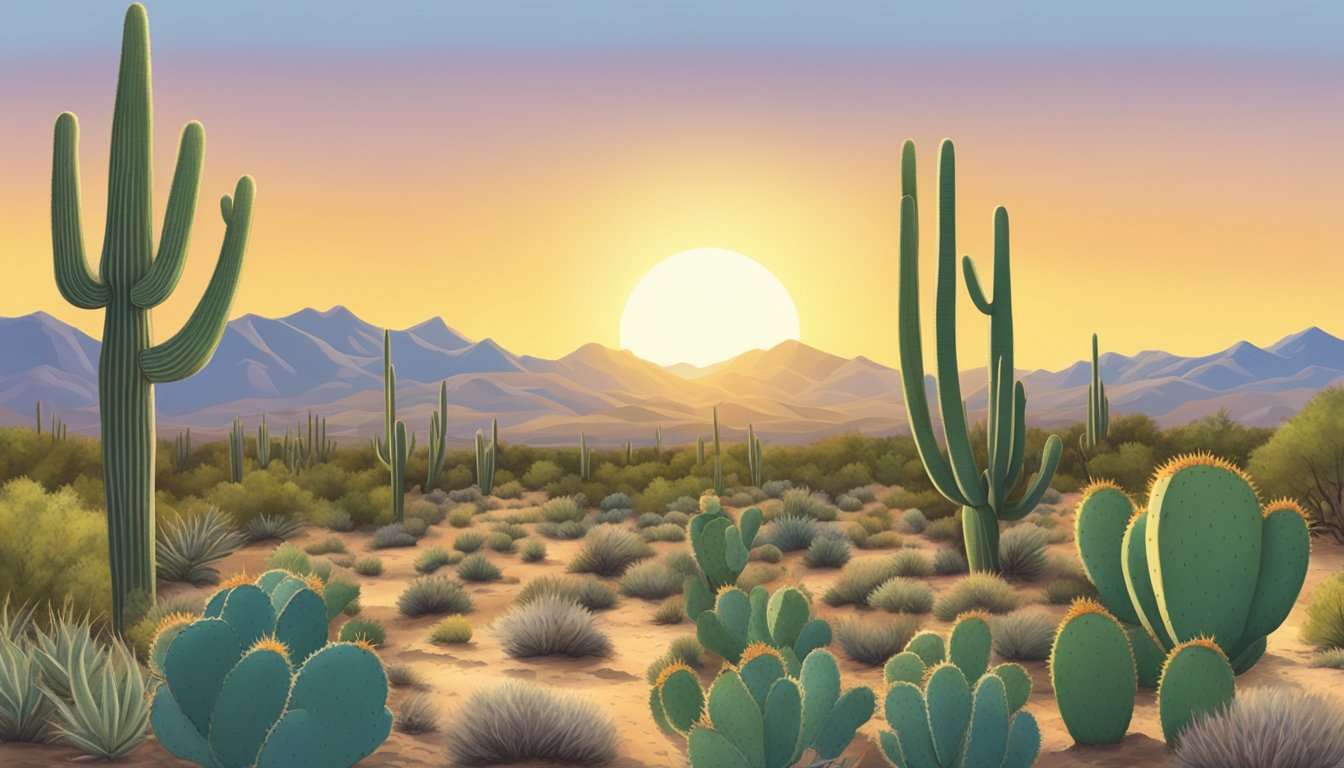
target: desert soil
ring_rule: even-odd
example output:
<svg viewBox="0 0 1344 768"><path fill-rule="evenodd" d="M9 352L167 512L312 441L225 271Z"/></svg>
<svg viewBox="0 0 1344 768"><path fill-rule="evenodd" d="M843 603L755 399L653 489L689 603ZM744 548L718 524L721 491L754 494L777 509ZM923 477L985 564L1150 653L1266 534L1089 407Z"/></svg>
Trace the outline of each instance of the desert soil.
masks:
<svg viewBox="0 0 1344 768"><path fill-rule="evenodd" d="M432 527L416 548L371 550L369 533L331 533L315 527L293 541L301 546L333 534L341 539L355 558L375 552L384 562L384 574L369 578L339 567L336 572L361 584L361 618L376 618L385 624L388 638L379 652L386 662L409 664L426 679L442 713L439 731L413 736L394 731L383 747L359 765L379 768L449 765L445 747L453 735L454 713L474 691L510 676L584 694L603 705L620 729L620 753L611 768L686 765L683 742L660 733L647 710L646 668L677 636L694 633L693 623L657 627L650 621L658 602L622 597L615 608L597 614L615 649L609 658L581 660L542 659L514 660L505 654L490 627L524 584L541 575L562 574L582 542L545 540L549 555L542 563L523 563L517 554L486 553L505 573L501 582L466 584L476 608L468 617L475 632L470 644L443 647L426 642L427 630L439 617L407 619L396 613L396 599L407 583L417 576L412 564L421 550L437 544L449 549L460 531L445 524ZM1174 766L1161 737L1153 691L1141 689L1128 736L1121 744L1109 747L1077 747L1068 736L1054 701L1046 662L1028 662L1035 686L1027 708L1040 722L1043 745L1036 765L1042 768ZM1288 687L1322 693L1344 706L1344 672L1307 667L1313 649L1300 638L1308 598L1318 584L1344 567L1344 546L1317 539L1302 595L1287 621L1269 638L1268 651L1257 665L1238 679L1239 688L1258 686ZM77 756L74 751L56 746L0 744L0 765L13 768L57 765ZM784 575L766 585L772 589L801 581L818 597L837 579L840 571L810 569L801 562L801 552L783 559ZM860 732L844 756L863 767L887 765L876 745L877 733L885 727L879 712ZM248 545L222 563L221 573L260 573L276 541ZM152 739L120 764L134 768L193 765L172 757ZM845 688L861 684L881 690L881 670L850 661L837 646ZM1047 605L1039 584L1019 583L1024 604L1060 620L1068 607ZM833 608L817 601L814 613L829 620L861 616L879 622L887 614L851 607ZM1071 532L1075 495L1068 495L1057 505L1059 524ZM211 589L162 584L161 596L195 592L204 597ZM959 577L935 575L926 580L939 595ZM1077 558L1072 541L1050 545L1053 556ZM905 537L929 555L940 545L915 534ZM414 692L393 688L389 705L393 711ZM653 543L658 556L689 547L684 543ZM951 625L927 615L923 626L944 633ZM895 550L855 550L856 559L891 555ZM718 666L705 663L701 674L707 685ZM545 497L529 493L527 504L538 506ZM842 523L863 513L839 513ZM489 522L478 522L473 527L487 531Z"/></svg>

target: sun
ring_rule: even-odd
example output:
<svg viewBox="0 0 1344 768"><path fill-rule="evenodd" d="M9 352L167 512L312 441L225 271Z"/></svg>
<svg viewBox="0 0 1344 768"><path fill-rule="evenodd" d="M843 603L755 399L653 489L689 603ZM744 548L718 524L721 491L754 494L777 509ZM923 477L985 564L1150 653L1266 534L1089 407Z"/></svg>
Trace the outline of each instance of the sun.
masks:
<svg viewBox="0 0 1344 768"><path fill-rule="evenodd" d="M702 367L728 359L752 349L768 349L785 340L800 339L799 317L794 302L780 280L761 264L737 252L720 248L698 248L677 253L656 265L640 279L626 301L620 323L620 346L648 361L665 366L686 363Z"/></svg>

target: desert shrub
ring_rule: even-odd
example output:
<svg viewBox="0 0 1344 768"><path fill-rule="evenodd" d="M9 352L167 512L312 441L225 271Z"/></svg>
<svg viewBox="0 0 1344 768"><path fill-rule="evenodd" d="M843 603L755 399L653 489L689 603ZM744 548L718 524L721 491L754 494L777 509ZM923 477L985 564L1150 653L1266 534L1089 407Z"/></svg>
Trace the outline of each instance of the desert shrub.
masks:
<svg viewBox="0 0 1344 768"><path fill-rule="evenodd" d="M585 536L583 546L568 567L569 571L575 573L591 573L608 577L619 576L630 564L653 555L653 550L640 536L626 529L604 526L593 529Z"/></svg>
<svg viewBox="0 0 1344 768"><path fill-rule="evenodd" d="M777 499L783 496L784 493L792 488L792 483L787 480L770 480L764 482L761 489L765 495L769 498Z"/></svg>
<svg viewBox="0 0 1344 768"><path fill-rule="evenodd" d="M636 528L645 528L659 525L663 523L663 516L656 513L648 512L642 514L636 519Z"/></svg>
<svg viewBox="0 0 1344 768"><path fill-rule="evenodd" d="M368 555L356 561L354 565L354 569L358 574L366 576L378 576L382 574L383 570L383 563L379 557L372 555Z"/></svg>
<svg viewBox="0 0 1344 768"><path fill-rule="evenodd" d="M400 524L404 530L417 540L425 535L428 530L429 524L425 519L407 516Z"/></svg>
<svg viewBox="0 0 1344 768"><path fill-rule="evenodd" d="M283 514L262 514L248 520L245 527L245 531L249 539L254 542L272 539L287 539L299 533L304 527L303 521L298 516Z"/></svg>
<svg viewBox="0 0 1344 768"><path fill-rule="evenodd" d="M1344 648L1344 573L1337 573L1330 578L1324 581L1314 590L1307 608L1307 617L1302 629L1303 639L1315 646L1323 649Z"/></svg>
<svg viewBox="0 0 1344 768"><path fill-rule="evenodd" d="M699 503L697 499L690 496L681 496L666 505L667 512L678 512L687 515L691 515L699 512Z"/></svg>
<svg viewBox="0 0 1344 768"><path fill-rule="evenodd" d="M664 555L664 562L673 570L683 576L700 576L702 572L694 557L688 550L678 550Z"/></svg>
<svg viewBox="0 0 1344 768"><path fill-rule="evenodd" d="M515 658L529 658L543 656L565 656L569 657L606 656L611 650L610 642L598 625L594 614L575 602L562 597L547 597L512 607L498 622L496 632L506 653Z"/></svg>
<svg viewBox="0 0 1344 768"><path fill-rule="evenodd" d="M596 514L593 519L598 524L618 524L630 518L633 514L633 510L629 509L615 509L607 511L602 511Z"/></svg>
<svg viewBox="0 0 1344 768"><path fill-rule="evenodd" d="M764 544L773 544L784 552L802 551L808 548L817 535L818 529L815 520L809 517L785 517L781 516L763 527L758 540Z"/></svg>
<svg viewBox="0 0 1344 768"><path fill-rule="evenodd" d="M659 604L652 617L653 624L664 625L679 624L687 619L684 601L685 600L680 595L668 598Z"/></svg>
<svg viewBox="0 0 1344 768"><path fill-rule="evenodd" d="M394 725L395 729L401 732L413 735L437 730L439 719L439 713L431 695L426 693L418 693L404 700L395 714Z"/></svg>
<svg viewBox="0 0 1344 768"><path fill-rule="evenodd" d="M447 517L447 521L449 525L455 528L464 528L468 527L472 524L475 511L474 505L467 504L455 507L449 513Z"/></svg>
<svg viewBox="0 0 1344 768"><path fill-rule="evenodd" d="M1045 553L1048 537L1045 531L1033 524L1022 524L1013 527L1004 532L1000 540L1000 569L1006 577L1028 580L1034 580L1043 576L1049 567Z"/></svg>
<svg viewBox="0 0 1344 768"><path fill-rule="evenodd" d="M619 589L622 595L644 599L661 599L680 592L684 579L683 575L674 571L663 563L647 560L630 566L620 578Z"/></svg>
<svg viewBox="0 0 1344 768"><path fill-rule="evenodd" d="M148 681L132 651L122 642L113 640L109 645L96 649L99 662L87 668L84 674L69 675L69 696L48 696L54 709L51 727L53 738L80 751L89 759L118 760L130 755L147 739L149 722Z"/></svg>
<svg viewBox="0 0 1344 768"><path fill-rule="evenodd" d="M469 530L461 533L456 537L453 544L453 548L464 553L471 553L475 552L482 546L485 541L485 534L479 531L473 530Z"/></svg>
<svg viewBox="0 0 1344 768"><path fill-rule="evenodd" d="M997 575L985 573L975 573L962 578L952 585L951 589L935 601L933 612L937 618L944 621L952 621L959 615L967 611L977 609L994 614L1004 614L1018 607L1019 599L1013 587Z"/></svg>
<svg viewBox="0 0 1344 768"><path fill-rule="evenodd" d="M286 476L262 471L253 471L245 474L242 483L222 483L214 487L205 497L207 502L229 514L235 522L246 528L252 520L261 516L280 517L292 516L299 519L318 520L325 516L326 504Z"/></svg>
<svg viewBox="0 0 1344 768"><path fill-rule="evenodd" d="M852 561L846 566L835 583L823 596L822 601L832 606L852 605L866 605L868 596L874 589L887 580L897 575L894 570L892 558L867 558Z"/></svg>
<svg viewBox="0 0 1344 768"><path fill-rule="evenodd" d="M559 540L570 540L582 538L587 535L592 526L584 519L583 521L567 521L558 523L547 521L537 525L537 532L546 537Z"/></svg>
<svg viewBox="0 0 1344 768"><path fill-rule="evenodd" d="M543 520L540 508L536 507L521 507L503 517L503 519L507 522L513 525L536 524ZM514 502L520 506L523 502ZM514 508L513 503L509 507Z"/></svg>
<svg viewBox="0 0 1344 768"><path fill-rule="evenodd" d="M455 504L470 503L475 503L481 501L483 497L478 487L473 485L464 488L448 491L447 495L448 501Z"/></svg>
<svg viewBox="0 0 1344 768"><path fill-rule="evenodd" d="M750 493L743 491L738 491L729 496L724 503L728 506L740 508L747 507L757 502L757 499Z"/></svg>
<svg viewBox="0 0 1344 768"><path fill-rule="evenodd" d="M777 563L782 560L783 554L779 547L772 544L764 544L751 548L748 558L752 561L757 561L769 563Z"/></svg>
<svg viewBox="0 0 1344 768"><path fill-rule="evenodd" d="M901 547L904 541L900 534L894 531L884 531L864 537L861 542L856 542L857 546L864 549L889 549Z"/></svg>
<svg viewBox="0 0 1344 768"><path fill-rule="evenodd" d="M1048 603L1056 605L1068 605L1080 597L1096 598L1098 594L1096 589L1089 580L1070 577L1064 577L1049 580L1045 586L1045 596Z"/></svg>
<svg viewBox="0 0 1344 768"><path fill-rule="evenodd" d="M559 597L571 600L588 609L594 611L609 609L615 605L617 597L615 591L594 577L552 576L548 575L537 578L530 582L523 588L515 599L516 604L525 604L549 597Z"/></svg>
<svg viewBox="0 0 1344 768"><path fill-rule="evenodd" d="M1251 688L1241 690L1229 705L1197 719L1182 730L1174 755L1176 765L1182 768L1332 768L1344 762L1344 709L1327 695L1285 688Z"/></svg>
<svg viewBox="0 0 1344 768"><path fill-rule="evenodd" d="M461 553L450 552L442 547L434 546L421 552L414 563L415 570L421 574L428 574L436 572L441 567L459 562L462 557Z"/></svg>
<svg viewBox="0 0 1344 768"><path fill-rule="evenodd" d="M466 613L472 611L474 607L469 594L459 584L442 573L418 578L412 581L399 596L397 606L400 614L412 618L432 614L437 615Z"/></svg>
<svg viewBox="0 0 1344 768"><path fill-rule="evenodd" d="M844 494L855 499L864 504L870 503L876 501L876 493L872 487L865 485L852 488Z"/></svg>
<svg viewBox="0 0 1344 768"><path fill-rule="evenodd" d="M782 496L778 513L778 517L784 518L791 517L806 517L821 521L833 521L836 517L836 510L830 504L825 494L804 488L799 488L786 491Z"/></svg>
<svg viewBox="0 0 1344 768"><path fill-rule="evenodd" d="M759 563L749 563L738 578L737 586L743 590L749 592L757 586L763 585L776 580L783 576L783 569L776 565Z"/></svg>
<svg viewBox="0 0 1344 768"><path fill-rule="evenodd" d="M498 533L506 535L512 540L516 540L524 538L528 535L528 530L519 524L504 522L500 522L491 526L491 533Z"/></svg>
<svg viewBox="0 0 1344 768"><path fill-rule="evenodd" d="M928 525L928 521L921 510L913 508L903 512L901 518L905 525L913 532L917 534L924 532Z"/></svg>
<svg viewBox="0 0 1344 768"><path fill-rule="evenodd" d="M330 536L307 545L303 550L310 555L321 555L337 553L347 553L347 548L342 540L334 536Z"/></svg>
<svg viewBox="0 0 1344 768"><path fill-rule="evenodd" d="M969 572L969 565L965 556L957 550L948 548L940 548L935 551L932 563L934 573L938 575L949 575L964 574Z"/></svg>
<svg viewBox="0 0 1344 768"><path fill-rule="evenodd" d="M494 531L487 535L485 542L488 547L495 552L504 553L511 553L515 551L515 539L509 533L502 531Z"/></svg>
<svg viewBox="0 0 1344 768"><path fill-rule="evenodd" d="M521 559L525 562L539 562L545 559L547 555L547 548L544 542L537 539L527 539L521 547Z"/></svg>
<svg viewBox="0 0 1344 768"><path fill-rule="evenodd" d="M890 563L893 575L914 578L924 578L932 575L933 569L931 561L923 553L916 550L905 550L892 556Z"/></svg>
<svg viewBox="0 0 1344 768"><path fill-rule="evenodd" d="M409 665L402 663L387 663L384 667L390 685L394 687L403 687L415 689L425 689L427 685L422 676Z"/></svg>
<svg viewBox="0 0 1344 768"><path fill-rule="evenodd" d="M553 523L578 522L584 519L585 511L576 501L573 497L566 496L548 500L541 506L541 513L544 520Z"/></svg>
<svg viewBox="0 0 1344 768"><path fill-rule="evenodd" d="M1038 611L1030 610L1017 610L995 619L992 624L993 651L1003 660L1016 662L1029 661L1044 661L1049 657L1054 639L1056 624L1052 618Z"/></svg>
<svg viewBox="0 0 1344 768"><path fill-rule="evenodd" d="M842 494L836 498L835 502L837 507L842 511L849 512L855 512L861 510L864 505L861 501L847 494Z"/></svg>
<svg viewBox="0 0 1344 768"><path fill-rule="evenodd" d="M291 543L286 542L279 545L267 558L265 562L268 569L281 569L300 576L307 575L313 572L311 561L301 548Z"/></svg>
<svg viewBox="0 0 1344 768"><path fill-rule="evenodd" d="M814 539L803 556L804 563L810 568L839 568L848 563L851 557L851 551L849 543L844 539L831 536L822 536Z"/></svg>
<svg viewBox="0 0 1344 768"><path fill-rule="evenodd" d="M690 519L690 515L679 511L668 511L663 517L663 523L676 525L683 528L687 527Z"/></svg>
<svg viewBox="0 0 1344 768"><path fill-rule="evenodd" d="M456 763L464 765L497 765L531 761L578 765L597 765L614 759L617 751L617 728L605 710L586 699L523 681L506 680L496 687L473 694L454 718L454 738L449 745L449 755Z"/></svg>
<svg viewBox="0 0 1344 768"><path fill-rule="evenodd" d="M917 617L906 614L899 614L891 618L875 622L858 619L848 619L837 622L835 629L836 640L843 651L853 660L869 666L882 666L892 656L900 652L919 629L920 623Z"/></svg>
<svg viewBox="0 0 1344 768"><path fill-rule="evenodd" d="M435 623L430 629L428 636L429 642L436 644L464 644L470 641L473 635L472 627L464 616L449 616Z"/></svg>
<svg viewBox="0 0 1344 768"><path fill-rule="evenodd" d="M1309 662L1309 666L1316 668L1344 669L1344 649L1336 648L1316 654Z"/></svg>
<svg viewBox="0 0 1344 768"><path fill-rule="evenodd" d="M639 535L647 541L674 542L684 541L686 538L686 531L681 527L674 524L664 524L645 528L640 530Z"/></svg>
<svg viewBox="0 0 1344 768"><path fill-rule="evenodd" d="M427 524L437 524L443 520L446 514L439 505L424 499L418 499L406 505L404 512L405 518L410 519L422 520Z"/></svg>
<svg viewBox="0 0 1344 768"><path fill-rule="evenodd" d="M410 547L415 545L417 540L416 536L408 530L404 523L392 523L381 527L376 530L370 544L371 548L377 549Z"/></svg>
<svg viewBox="0 0 1344 768"><path fill-rule="evenodd" d="M156 564L157 577L164 581L189 583L196 586L219 583L219 573L213 564L225 558L246 542L247 536L238 529L230 517L216 508L209 508L204 513L163 520L157 533Z"/></svg>
<svg viewBox="0 0 1344 768"><path fill-rule="evenodd" d="M496 498L509 500L521 498L524 492L522 484L517 480L511 480L505 483L494 485L493 494Z"/></svg>
<svg viewBox="0 0 1344 768"><path fill-rule="evenodd" d="M356 524L350 513L341 508L334 507L327 511L326 520L326 526L331 530L337 532L347 532L352 531L356 528Z"/></svg>
<svg viewBox="0 0 1344 768"><path fill-rule="evenodd" d="M634 504L632 500L626 493L619 492L606 495L599 504L599 510L604 511L609 511L619 509L633 509Z"/></svg>
<svg viewBox="0 0 1344 768"><path fill-rule="evenodd" d="M469 582L493 581L502 578L502 571L482 553L474 553L463 558L456 567L459 578Z"/></svg>
<svg viewBox="0 0 1344 768"><path fill-rule="evenodd" d="M140 621L126 630L123 637L134 649L138 657L146 659L160 621L169 615L181 613L199 617L203 610L203 599L198 595L180 594L161 599L147 611ZM0 599L0 637L5 636L6 618L4 601ZM0 743L5 740L2 732L0 732ZM4 665L0 662L0 670L4 670ZM0 721L4 720L4 715L0 713ZM0 701L5 698L0 693Z"/></svg>
<svg viewBox="0 0 1344 768"><path fill-rule="evenodd" d="M961 521L958 515L929 521L924 531L924 535L931 540L938 541L961 542L964 534Z"/></svg>
<svg viewBox="0 0 1344 768"><path fill-rule="evenodd" d="M934 601L933 590L923 582L910 578L896 576L884 582L872 591L867 598L867 604L872 607L892 613L903 613L922 614L930 611Z"/></svg>
<svg viewBox="0 0 1344 768"><path fill-rule="evenodd" d="M903 487L897 487L883 500L883 504L890 509L903 509L917 508L923 510L926 516L930 521L950 516L956 512L958 507L950 502L935 490L931 488L920 491L911 491Z"/></svg>
<svg viewBox="0 0 1344 768"><path fill-rule="evenodd" d="M525 473L521 479L522 484L531 490L541 490L547 485L558 481L565 476L563 469L553 462L548 460L540 460L533 463Z"/></svg>
<svg viewBox="0 0 1344 768"><path fill-rule="evenodd" d="M646 679L651 685L666 667L673 664L684 664L693 668L700 668L705 650L695 635L681 635L674 639L669 646L668 651L651 663L646 669Z"/></svg>
<svg viewBox="0 0 1344 768"><path fill-rule="evenodd" d="M342 625L339 635L339 640L346 642L362 640L376 647L382 646L386 639L386 630L382 623L375 619L351 619Z"/></svg>

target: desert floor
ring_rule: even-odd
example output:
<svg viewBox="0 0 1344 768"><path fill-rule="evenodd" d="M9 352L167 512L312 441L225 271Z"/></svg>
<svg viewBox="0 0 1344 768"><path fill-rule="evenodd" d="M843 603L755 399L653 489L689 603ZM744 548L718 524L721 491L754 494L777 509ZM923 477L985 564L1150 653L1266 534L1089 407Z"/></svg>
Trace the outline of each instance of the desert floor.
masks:
<svg viewBox="0 0 1344 768"><path fill-rule="evenodd" d="M619 727L621 747L613 768L685 765L683 743L658 731L647 709L646 667L679 635L695 633L692 623L658 627L650 621L658 602L622 597L615 608L597 614L616 651L609 658L593 660L513 660L502 651L489 624L508 608L520 586L543 574L562 574L582 542L545 540L549 556L540 563L522 563L518 555L482 551L504 570L503 581L467 585L477 608L468 616L476 635L468 645L438 646L425 641L427 630L438 618L405 619L394 609L399 593L417 575L412 565L420 550L437 544L449 549L460 531L445 524L433 526L415 548L376 550L384 565L383 575L368 578L342 568L335 571L362 584L361 617L380 619L387 627L387 640L380 652L385 661L410 664L427 679L442 710L439 731L412 737L395 731L383 747L361 766L448 766L445 746L453 736L454 712L475 689L493 684L506 675L584 693L605 707ZM1036 765L1046 768L1174 765L1161 738L1153 691L1141 689L1129 735L1120 745L1104 748L1075 746L1066 732L1052 696L1046 663L1025 663L1035 682L1028 708L1040 722L1044 743ZM1312 650L1299 638L1308 598L1319 583L1344 567L1344 546L1317 539L1303 593L1287 622L1270 637L1268 652L1256 666L1237 680L1239 688L1258 686L1292 687L1325 693L1344 707L1344 672L1307 667ZM0 744L0 764L9 768L57 765L77 756L72 750L51 746ZM783 559L784 576L766 585L772 588L802 581L819 597L838 576L839 570L813 570L802 564L800 552ZM876 734L886 726L879 714L862 729L845 755L854 765L887 765L876 746ZM260 573L276 541L252 544L222 562L221 573ZM846 688L862 683L881 690L881 670L852 662L835 646ZM129 766L190 766L166 753L152 739L122 764ZM1059 619L1068 607L1045 604L1040 584L1020 583L1024 604ZM851 607L833 608L817 601L813 611L827 620L862 614L870 621L879 621L887 614ZM337 533L356 558L372 552L369 532ZM1057 505L1059 524L1071 531L1074 496L1067 496ZM293 541L302 546L330 535L324 529L312 528ZM933 576L926 580L940 594L958 576ZM1055 556L1077 558L1071 541L1050 546ZM659 556L690 546L684 542L652 544ZM164 585L163 595L195 591L204 597L210 589ZM916 535L905 536L930 555L939 544ZM855 550L855 559L890 556L895 550ZM390 705L394 712L411 691L393 688ZM928 615L923 626L943 632L951 626ZM710 662L701 670L707 683L718 666ZM545 497L529 493L526 503L536 507ZM839 513L842 523L863 513ZM474 527L486 531L489 522L477 522Z"/></svg>

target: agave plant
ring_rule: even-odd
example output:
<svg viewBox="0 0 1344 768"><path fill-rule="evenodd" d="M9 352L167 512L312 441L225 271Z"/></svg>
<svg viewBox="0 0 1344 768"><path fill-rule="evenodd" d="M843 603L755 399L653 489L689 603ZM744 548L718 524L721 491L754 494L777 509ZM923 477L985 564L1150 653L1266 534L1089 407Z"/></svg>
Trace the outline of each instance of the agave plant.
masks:
<svg viewBox="0 0 1344 768"><path fill-rule="evenodd" d="M67 609L61 612L49 611L48 628L34 630L32 641L32 657L39 665L45 688L56 698L67 700L72 697L76 676L85 677L99 675L106 658L96 639L94 629L88 617L77 618Z"/></svg>
<svg viewBox="0 0 1344 768"><path fill-rule="evenodd" d="M48 689L48 696L55 709L53 730L56 737L89 756L106 760L116 760L131 755L146 739L148 734L149 714L145 677L132 651L120 641L113 641L106 650L97 652L98 661L91 671L88 659L82 655L74 657L69 677L69 700Z"/></svg>
<svg viewBox="0 0 1344 768"><path fill-rule="evenodd" d="M246 527L247 536L253 541L260 541L268 539L287 539L298 533L303 527L304 523L297 516L280 514L272 515L261 514L249 521Z"/></svg>
<svg viewBox="0 0 1344 768"><path fill-rule="evenodd" d="M217 508L212 507L203 514L188 516L166 521L159 530L157 540L157 577L164 581L187 582L197 586L219 583L219 571L212 565L226 557L247 541L247 536L235 526L231 518Z"/></svg>
<svg viewBox="0 0 1344 768"><path fill-rule="evenodd" d="M45 742L48 721L52 711L52 705L40 686L40 667L30 655L26 638L10 636L7 630L12 628L7 604L0 616L0 742Z"/></svg>

